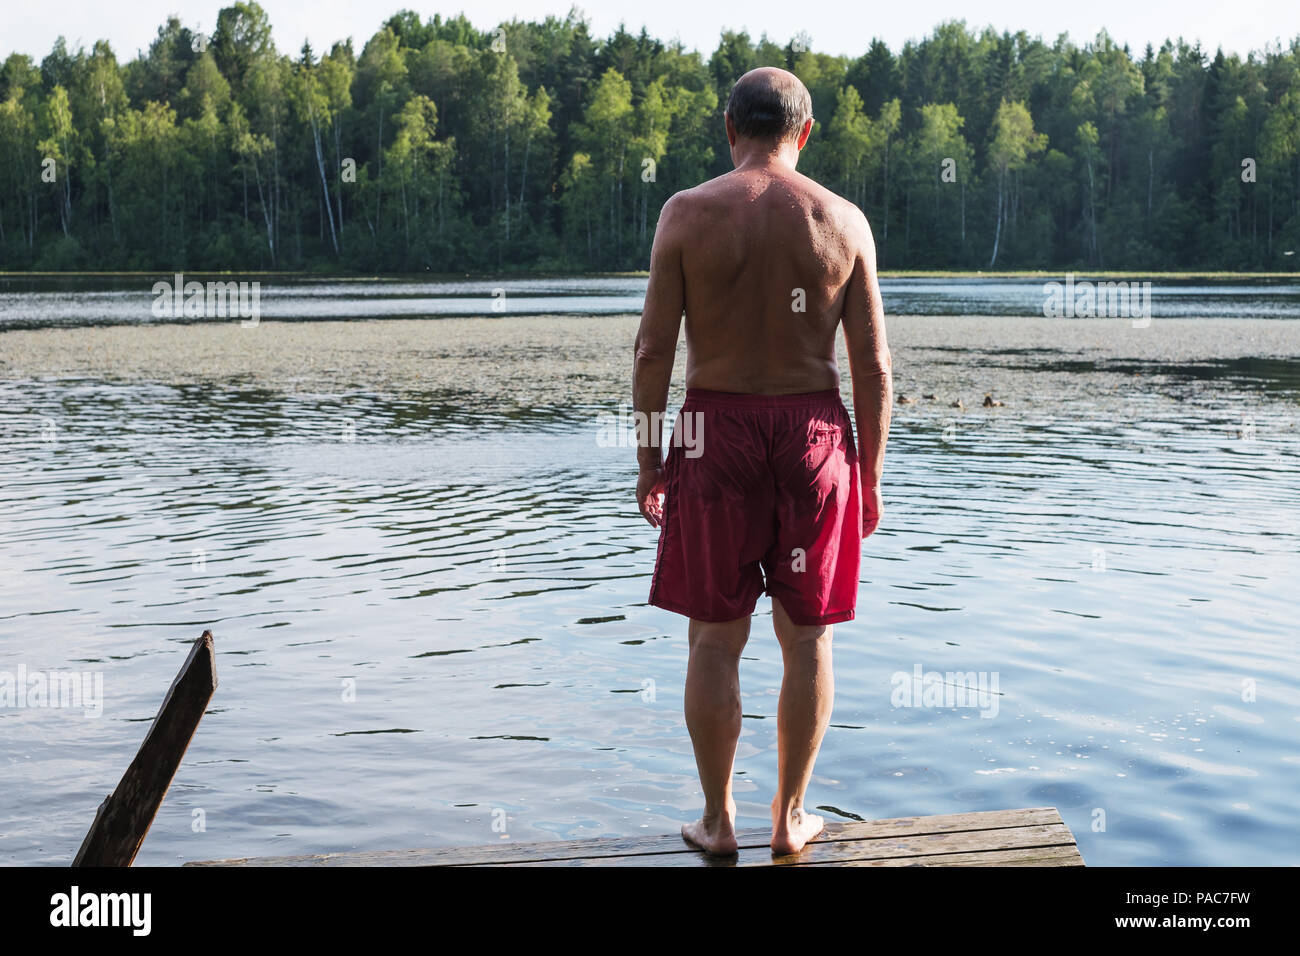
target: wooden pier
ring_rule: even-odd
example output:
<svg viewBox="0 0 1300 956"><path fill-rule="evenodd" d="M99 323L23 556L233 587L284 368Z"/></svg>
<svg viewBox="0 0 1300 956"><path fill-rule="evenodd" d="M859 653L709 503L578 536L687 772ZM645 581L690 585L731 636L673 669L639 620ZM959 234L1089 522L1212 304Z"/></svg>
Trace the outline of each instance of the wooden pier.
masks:
<svg viewBox="0 0 1300 956"><path fill-rule="evenodd" d="M553 842L507 842L475 847L334 853L192 862L186 866L407 866L768 866L772 865L897 866L1084 866L1084 862L1070 831L1055 808L1047 807L911 817L852 823L833 822L799 854L775 857L769 848L770 830L760 828L738 831L739 854L726 858L712 858L688 845L679 834Z"/></svg>

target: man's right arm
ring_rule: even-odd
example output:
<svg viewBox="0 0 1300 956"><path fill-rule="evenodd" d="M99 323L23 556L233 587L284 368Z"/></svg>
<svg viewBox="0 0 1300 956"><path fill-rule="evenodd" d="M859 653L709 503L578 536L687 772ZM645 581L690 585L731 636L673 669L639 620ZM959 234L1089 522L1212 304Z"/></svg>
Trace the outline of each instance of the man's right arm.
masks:
<svg viewBox="0 0 1300 956"><path fill-rule="evenodd" d="M639 429L637 499L641 513L652 526L659 526L662 515L658 498L664 487L662 448L662 418L666 408L671 378L683 316L685 291L681 249L682 197L680 193L670 198L663 207L656 225L651 254L650 273L641 321L636 337L632 382L634 411L651 425L643 435Z"/></svg>
<svg viewBox="0 0 1300 956"><path fill-rule="evenodd" d="M857 422L859 461L863 488L863 535L871 534L879 523L883 509L880 486L892 407L892 360L886 337L883 302L878 284L874 238L864 215L853 206L854 225L850 230L855 259L845 298L842 321L851 374L855 417Z"/></svg>

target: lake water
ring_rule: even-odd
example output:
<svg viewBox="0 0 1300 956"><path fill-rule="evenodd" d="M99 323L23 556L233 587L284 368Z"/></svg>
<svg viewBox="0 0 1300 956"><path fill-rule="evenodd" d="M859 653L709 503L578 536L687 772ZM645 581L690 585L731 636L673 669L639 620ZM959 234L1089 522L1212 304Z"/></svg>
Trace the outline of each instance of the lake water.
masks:
<svg viewBox="0 0 1300 956"><path fill-rule="evenodd" d="M72 709L0 707L0 860L65 864L136 749L191 641L207 627L217 635L219 688L138 858L142 862L673 832L701 806L681 701L686 652L684 620L645 604L656 538L631 507L630 450L601 444L603 404L516 409L505 399L466 407L434 394L287 394L246 385L187 387L50 380L0 381L0 671L102 674L103 716ZM886 524L865 546L858 619L835 628L836 705L808 801L836 820L1051 805L1059 808L1090 865L1294 863L1300 766L1300 659L1296 646L1300 495L1298 355L1214 371L1230 399L1208 406L1154 392L1136 396L1125 414L1092 419L1027 410L954 430L925 419L901 420L890 439ZM773 789L780 657L763 599L742 667L744 728L736 764L740 826L764 826ZM17 292L0 290L0 326L130 321L141 292ZM896 680L917 670L995 677L998 693L980 708L893 705ZM1181 306L1198 315L1300 317L1295 285L1239 287ZM325 283L294 289L291 313L369 315L370 288ZM626 303L638 279L524 284L519 299ZM1004 296L1041 298L1041 284L960 282L942 309L1011 311ZM944 297L936 279L886 293L899 296ZM357 423L355 437L336 430L343 408ZM36 437L57 414L58 441ZM456 297L443 288L421 293L439 303Z"/></svg>
<svg viewBox="0 0 1300 956"><path fill-rule="evenodd" d="M641 311L646 285L645 277L617 276L609 277L434 280L388 279L327 280L258 278L261 319L303 319L454 316L473 315L623 314ZM155 282L176 283L174 275L98 277L25 277L0 275L0 329L62 325L134 324L161 320L153 314ZM883 278L880 284L888 313L904 315L1043 315L1047 282L1067 283L1066 275L1037 278ZM1204 282L1195 280L1132 278L1112 281L1138 282L1134 295L1149 295L1151 315L1156 318L1209 317L1293 318L1300 315L1300 279ZM184 280L238 281L241 276L212 277L196 274L183 276ZM1150 281L1150 290L1139 288L1143 281Z"/></svg>

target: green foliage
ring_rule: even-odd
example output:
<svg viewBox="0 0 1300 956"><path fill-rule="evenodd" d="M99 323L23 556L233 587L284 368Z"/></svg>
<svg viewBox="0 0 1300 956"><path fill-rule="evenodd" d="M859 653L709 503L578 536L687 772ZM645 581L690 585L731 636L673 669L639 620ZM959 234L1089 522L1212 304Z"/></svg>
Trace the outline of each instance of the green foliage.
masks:
<svg viewBox="0 0 1300 956"><path fill-rule="evenodd" d="M301 269L315 271L616 270L646 267L658 213L668 196L731 168L721 115L733 82L748 69L769 64L793 70L810 88L816 123L799 168L865 210L887 268L1288 269L1300 242L1300 40L1240 58L1173 41L1134 54L1103 32L1086 45L945 23L895 52L876 38L857 56L833 56L806 48L806 38L774 39L727 31L707 55L620 28L607 39L593 38L580 12L477 29L467 18L396 12L355 52L350 39L319 56L306 45L295 57L278 51L264 9L242 0L220 10L211 38L168 18L145 51L123 65L106 42L73 51L62 38L39 64L18 53L0 62L0 269Z"/></svg>

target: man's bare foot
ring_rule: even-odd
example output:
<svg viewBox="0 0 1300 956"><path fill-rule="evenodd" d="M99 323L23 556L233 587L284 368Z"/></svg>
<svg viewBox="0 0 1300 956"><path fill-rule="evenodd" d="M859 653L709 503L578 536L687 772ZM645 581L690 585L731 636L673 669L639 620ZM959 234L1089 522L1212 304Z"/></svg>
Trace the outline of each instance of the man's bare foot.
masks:
<svg viewBox="0 0 1300 956"><path fill-rule="evenodd" d="M715 817L705 816L695 822L682 825L681 830L682 836L690 843L704 850L711 855L724 856L736 854L738 849L734 828L736 809L733 803L726 813Z"/></svg>
<svg viewBox="0 0 1300 956"><path fill-rule="evenodd" d="M808 813L801 808L795 808L787 814L779 814L774 805L773 812L774 819L771 846L774 855L785 855L799 853L809 841L821 833L825 825L824 819L817 815Z"/></svg>

